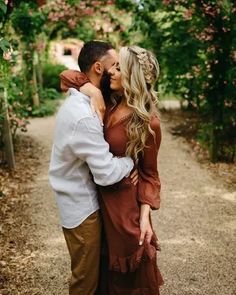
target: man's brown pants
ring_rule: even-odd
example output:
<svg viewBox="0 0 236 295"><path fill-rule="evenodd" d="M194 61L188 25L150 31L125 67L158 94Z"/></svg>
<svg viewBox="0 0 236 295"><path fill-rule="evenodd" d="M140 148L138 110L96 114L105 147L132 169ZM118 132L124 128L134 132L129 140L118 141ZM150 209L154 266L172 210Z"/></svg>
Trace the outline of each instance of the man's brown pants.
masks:
<svg viewBox="0 0 236 295"><path fill-rule="evenodd" d="M101 239L101 224L100 213L101 212L97 211L92 214L81 224L77 228L69 229L63 228L63 231L71 259L71 267L72 275L70 283L69 292L70 295L95 295L98 284L99 270L100 257Z"/></svg>

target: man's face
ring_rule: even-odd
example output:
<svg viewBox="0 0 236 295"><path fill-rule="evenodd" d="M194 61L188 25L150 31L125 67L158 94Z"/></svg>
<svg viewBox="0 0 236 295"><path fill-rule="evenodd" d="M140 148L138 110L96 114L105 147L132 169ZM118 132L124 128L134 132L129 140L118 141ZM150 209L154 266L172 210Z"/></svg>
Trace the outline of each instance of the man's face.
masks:
<svg viewBox="0 0 236 295"><path fill-rule="evenodd" d="M101 62L104 68L103 74L101 80L101 88L105 101L108 102L108 100L110 97L111 92L110 85L110 76L109 71L112 66L117 63L118 59L118 55L114 49L112 49L108 51L108 54L101 59Z"/></svg>
<svg viewBox="0 0 236 295"><path fill-rule="evenodd" d="M111 67L116 63L118 62L118 56L117 52L113 49L110 49L105 56L102 57L100 61L102 64L104 68L104 70L108 72Z"/></svg>

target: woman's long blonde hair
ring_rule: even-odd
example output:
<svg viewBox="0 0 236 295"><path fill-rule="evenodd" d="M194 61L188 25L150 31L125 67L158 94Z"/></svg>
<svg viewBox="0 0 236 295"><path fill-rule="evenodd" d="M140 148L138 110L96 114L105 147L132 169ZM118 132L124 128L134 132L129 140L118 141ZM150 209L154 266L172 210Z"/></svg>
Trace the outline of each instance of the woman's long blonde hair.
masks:
<svg viewBox="0 0 236 295"><path fill-rule="evenodd" d="M122 85L124 89L124 93L127 106L133 110L133 115L128 125L128 129L127 129L129 140L127 145L126 154L130 156L138 163L139 156L143 153L147 140L151 133L155 138L155 134L150 126L150 122L152 115L158 115L157 105L158 101L157 94L154 89L155 83L159 75L159 65L153 54L147 50L134 45L129 47L122 47L120 51L120 68L122 79Z"/></svg>

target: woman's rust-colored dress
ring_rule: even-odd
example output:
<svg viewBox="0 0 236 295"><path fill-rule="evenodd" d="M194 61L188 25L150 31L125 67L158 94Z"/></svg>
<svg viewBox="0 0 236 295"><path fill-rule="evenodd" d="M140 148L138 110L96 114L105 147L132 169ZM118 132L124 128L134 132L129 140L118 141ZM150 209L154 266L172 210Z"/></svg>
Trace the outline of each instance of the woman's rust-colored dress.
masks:
<svg viewBox="0 0 236 295"><path fill-rule="evenodd" d="M156 263L156 255L158 248L157 239L155 233L150 244L144 242L144 245L139 246L140 230L139 217L140 219L140 207L141 203L149 204L152 209L158 209L160 205L160 182L157 167L157 157L161 139L161 134L160 123L157 117L153 117L151 121L151 127L157 137L150 135L147 141L147 145L141 158L138 165L139 175L139 182L136 187L130 182L130 178L126 178L116 184L106 187L100 187L101 196L100 201L101 211L103 219L106 242L102 255L101 286L100 295L159 295L159 286L164 283ZM105 138L110 146L110 151L116 156L120 157L125 156L126 147L128 139L126 132L126 128L131 115L126 116L109 127L107 123L116 108L106 114L104 134Z"/></svg>
<svg viewBox="0 0 236 295"><path fill-rule="evenodd" d="M151 127L155 134L155 139L151 134L147 141L143 156L140 159L138 167L139 171L139 181L137 187L131 183L129 178L124 179L118 183L107 187L100 187L100 203L104 225L104 229L106 242L103 248L101 263L101 272L100 285L98 295L159 295L159 286L164 283L156 263L156 250L158 250L157 238L154 233L151 243L139 246L140 230L139 220L141 203L149 204L152 209L158 209L160 205L160 182L157 167L157 157L161 139L161 132L159 118L153 117L151 121ZM107 124L113 112L117 109L115 108L110 112L108 107L105 122L105 127L104 132L106 141L109 143L111 152L116 156L120 157L125 156L126 147L128 139L126 132L126 126L131 116L126 116L110 127ZM63 91L67 91L69 87L73 87L79 90L82 85L89 81L86 75L77 71L67 70L61 73L61 87Z"/></svg>

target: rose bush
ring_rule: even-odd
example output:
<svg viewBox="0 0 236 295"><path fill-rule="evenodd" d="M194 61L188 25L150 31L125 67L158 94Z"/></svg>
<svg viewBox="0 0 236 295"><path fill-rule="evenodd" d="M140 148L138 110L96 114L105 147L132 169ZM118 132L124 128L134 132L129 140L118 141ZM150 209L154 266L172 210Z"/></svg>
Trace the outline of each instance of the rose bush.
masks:
<svg viewBox="0 0 236 295"><path fill-rule="evenodd" d="M165 0L161 1L147 0L141 0L137 2L126 0L117 0L116 3L120 9L126 7L132 12L133 20L130 30L134 36L139 36L139 39L134 37L134 42L140 41L140 45L153 50L160 62L162 71L161 78L161 91L175 95L188 101L188 105L196 112L201 113L203 122L199 137L203 144L209 148L211 156L213 162L221 160L228 161L234 161L236 152L236 71L235 63L236 47L236 27L235 23L236 13L236 6L235 2L228 0L217 1L213 0ZM131 42L128 35L127 43Z"/></svg>

